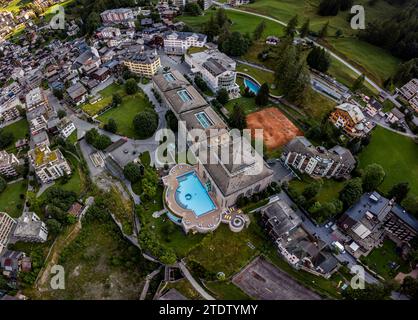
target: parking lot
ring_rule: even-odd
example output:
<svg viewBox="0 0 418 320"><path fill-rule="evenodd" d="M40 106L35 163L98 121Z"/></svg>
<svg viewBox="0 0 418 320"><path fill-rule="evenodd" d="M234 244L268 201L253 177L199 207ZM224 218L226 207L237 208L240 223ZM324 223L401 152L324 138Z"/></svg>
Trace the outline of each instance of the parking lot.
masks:
<svg viewBox="0 0 418 320"><path fill-rule="evenodd" d="M232 282L253 298L261 300L320 300L321 298L315 293L301 285L293 279L286 273L282 271L261 257L257 257L234 277L233 278Z"/></svg>

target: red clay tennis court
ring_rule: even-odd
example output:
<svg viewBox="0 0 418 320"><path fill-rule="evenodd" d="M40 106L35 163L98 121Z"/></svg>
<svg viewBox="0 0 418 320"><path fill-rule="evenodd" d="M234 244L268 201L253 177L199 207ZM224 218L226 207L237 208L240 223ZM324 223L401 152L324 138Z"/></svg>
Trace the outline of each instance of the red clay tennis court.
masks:
<svg viewBox="0 0 418 320"><path fill-rule="evenodd" d="M302 131L298 128L280 111L275 107L271 107L250 114L246 117L248 129L263 129L263 137L266 148L271 150L284 145L291 141L294 137L303 135Z"/></svg>

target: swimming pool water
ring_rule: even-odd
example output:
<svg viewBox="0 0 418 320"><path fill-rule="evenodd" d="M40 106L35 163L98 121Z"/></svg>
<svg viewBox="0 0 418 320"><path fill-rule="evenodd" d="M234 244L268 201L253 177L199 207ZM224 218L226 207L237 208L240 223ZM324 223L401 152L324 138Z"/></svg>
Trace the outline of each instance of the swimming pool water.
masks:
<svg viewBox="0 0 418 320"><path fill-rule="evenodd" d="M178 179L179 185L176 191L176 200L180 206L186 209L191 210L198 216L200 216L211 211L215 209L216 207L209 195L207 191L197 176L195 172L190 172L176 178Z"/></svg>
<svg viewBox="0 0 418 320"><path fill-rule="evenodd" d="M248 79L244 79L244 85L249 88L249 90L253 92L255 94L257 94L260 88L260 86L252 81Z"/></svg>
<svg viewBox="0 0 418 320"><path fill-rule="evenodd" d="M199 122L202 126L205 129L213 125L212 121L209 119L205 112L200 112L195 115Z"/></svg>

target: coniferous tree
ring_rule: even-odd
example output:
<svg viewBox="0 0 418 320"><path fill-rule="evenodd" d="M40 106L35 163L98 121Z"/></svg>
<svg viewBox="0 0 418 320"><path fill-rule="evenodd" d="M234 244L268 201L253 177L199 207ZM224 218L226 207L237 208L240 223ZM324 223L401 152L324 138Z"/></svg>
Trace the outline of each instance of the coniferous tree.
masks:
<svg viewBox="0 0 418 320"><path fill-rule="evenodd" d="M253 39L255 40L259 40L261 37L266 27L266 25L265 20L262 20L257 26L253 33Z"/></svg>
<svg viewBox="0 0 418 320"><path fill-rule="evenodd" d="M318 37L322 39L323 38L327 37L328 33L328 30L329 22L326 22L321 29L318 34Z"/></svg>
<svg viewBox="0 0 418 320"><path fill-rule="evenodd" d="M310 21L311 20L307 19L306 20L302 26L300 30L300 36L301 38L305 38L309 34L310 30Z"/></svg>
<svg viewBox="0 0 418 320"><path fill-rule="evenodd" d="M318 13L319 15L324 16L336 16L338 13L340 9L340 0L322 0L319 6Z"/></svg>
<svg viewBox="0 0 418 320"><path fill-rule="evenodd" d="M354 92L362 88L363 86L364 81L365 79L365 75L363 74L361 74L355 81L352 86L351 89Z"/></svg>
<svg viewBox="0 0 418 320"><path fill-rule="evenodd" d="M238 128L236 129L242 130L246 128L246 117L243 109L241 105L237 104L235 104L230 118L230 123L233 128Z"/></svg>
<svg viewBox="0 0 418 320"><path fill-rule="evenodd" d="M285 28L285 34L293 38L297 32L298 16L296 15L293 17L292 17Z"/></svg>
<svg viewBox="0 0 418 320"><path fill-rule="evenodd" d="M402 182L397 184L392 187L388 194L388 198L393 199L391 198L395 198L395 201L400 204L407 196L410 189L409 186L408 182Z"/></svg>
<svg viewBox="0 0 418 320"><path fill-rule="evenodd" d="M255 100L256 104L260 106L264 106L268 104L269 98L269 87L267 83L264 83L260 88L255 98Z"/></svg>
<svg viewBox="0 0 418 320"><path fill-rule="evenodd" d="M331 59L330 61L330 56L323 48L319 47L314 47L308 55L307 58L307 62L309 66L310 67L317 70L321 72L326 72L328 69L330 65Z"/></svg>

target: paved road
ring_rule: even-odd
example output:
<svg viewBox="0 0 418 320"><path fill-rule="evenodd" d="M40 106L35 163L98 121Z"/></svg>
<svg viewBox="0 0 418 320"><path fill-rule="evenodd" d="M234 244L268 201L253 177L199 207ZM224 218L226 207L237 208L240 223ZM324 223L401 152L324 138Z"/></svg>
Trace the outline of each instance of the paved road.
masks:
<svg viewBox="0 0 418 320"><path fill-rule="evenodd" d="M193 287L204 299L209 300L216 300L211 295L207 293L193 277L183 262L184 261L180 261L178 264L178 265L181 270L183 274Z"/></svg>
<svg viewBox="0 0 418 320"><path fill-rule="evenodd" d="M227 5L214 1L213 3L218 6L220 6L227 10L229 10L247 14L257 16L277 23L283 26L287 26L287 23L274 18L253 12L232 8ZM310 39L313 43L315 45L322 48L326 51L334 58L343 64L351 70L358 75L364 74L362 72L330 50L311 39ZM378 91L386 91L383 89L373 81L367 77L365 77L365 81L367 82Z"/></svg>
<svg viewBox="0 0 418 320"><path fill-rule="evenodd" d="M150 282L154 277L155 276L160 272L161 268L155 269L152 273L147 275L146 277L146 281L143 288L140 298L140 300L145 300L147 292L148 292Z"/></svg>

